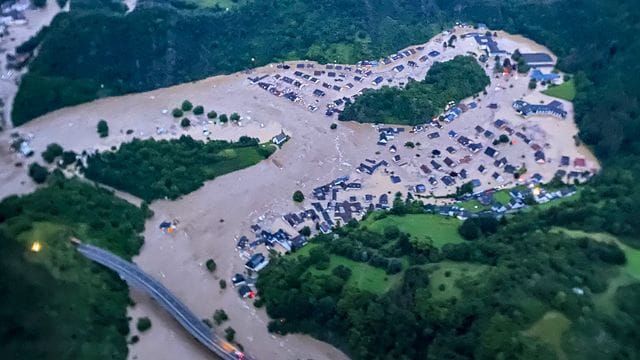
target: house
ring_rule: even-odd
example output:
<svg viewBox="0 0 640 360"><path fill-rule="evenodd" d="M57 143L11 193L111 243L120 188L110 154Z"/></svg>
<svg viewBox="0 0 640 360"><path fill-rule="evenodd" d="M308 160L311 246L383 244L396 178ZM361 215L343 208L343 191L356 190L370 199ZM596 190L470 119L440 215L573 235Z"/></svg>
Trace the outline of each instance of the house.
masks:
<svg viewBox="0 0 640 360"><path fill-rule="evenodd" d="M586 160L583 158L575 158L574 161L574 166L577 167L585 167L586 165Z"/></svg>
<svg viewBox="0 0 640 360"><path fill-rule="evenodd" d="M375 78L372 82L373 85L378 85L385 79L381 76L379 76Z"/></svg>
<svg viewBox="0 0 640 360"><path fill-rule="evenodd" d="M474 188L476 188L480 186L481 186L481 181L478 179L473 179L472 178L471 183Z"/></svg>
<svg viewBox="0 0 640 360"><path fill-rule="evenodd" d="M446 175L442 177L441 180L446 186L449 186L455 184L455 180L450 176L448 175Z"/></svg>
<svg viewBox="0 0 640 360"><path fill-rule="evenodd" d="M461 169L459 173L460 178L465 179L467 179L468 175L467 171L465 170L467 169Z"/></svg>
<svg viewBox="0 0 640 360"><path fill-rule="evenodd" d="M260 253L255 253L250 259L250 260L245 263L245 266L248 270L257 272L261 270L268 265L269 261L264 255Z"/></svg>
<svg viewBox="0 0 640 360"><path fill-rule="evenodd" d="M490 146L485 149L484 154L492 158L493 158L499 154L499 151L498 151Z"/></svg>
<svg viewBox="0 0 640 360"><path fill-rule="evenodd" d="M430 162L432 166L435 170L439 170L442 166L437 162L435 160L431 160L431 162Z"/></svg>
<svg viewBox="0 0 640 360"><path fill-rule="evenodd" d="M565 167L570 165L570 160L569 156L562 156L560 161L560 165Z"/></svg>
<svg viewBox="0 0 640 360"><path fill-rule="evenodd" d="M379 198L379 204L381 208L385 209L389 207L388 195L386 194L381 194Z"/></svg>
<svg viewBox="0 0 640 360"><path fill-rule="evenodd" d="M401 159L400 155L398 155L396 154L393 158L393 159L395 162L399 162Z"/></svg>
<svg viewBox="0 0 640 360"><path fill-rule="evenodd" d="M521 53L522 58L526 64L533 68L546 67L551 67L556 66L552 58L549 54L543 53Z"/></svg>
<svg viewBox="0 0 640 360"><path fill-rule="evenodd" d="M431 171L428 167L428 166L423 164L423 165L420 166L421 171L425 174L430 174L431 172Z"/></svg>
<svg viewBox="0 0 640 360"><path fill-rule="evenodd" d="M245 249L246 247L249 243L249 239L245 236L241 236L237 243L236 247L239 249Z"/></svg>
<svg viewBox="0 0 640 360"><path fill-rule="evenodd" d="M444 163L448 166L452 168L456 167L457 166L456 162L451 159L448 157L447 156L444 160Z"/></svg>
<svg viewBox="0 0 640 360"><path fill-rule="evenodd" d="M486 138L490 139L490 138L494 137L494 133L488 130L485 130L483 134Z"/></svg>
<svg viewBox="0 0 640 360"><path fill-rule="evenodd" d="M238 294L239 294L241 298L254 298L255 296L255 294L251 288L247 285L242 285L238 290Z"/></svg>
<svg viewBox="0 0 640 360"><path fill-rule="evenodd" d="M441 52L439 52L435 50L432 51L427 54L431 57L436 57L441 54L439 53Z"/></svg>
<svg viewBox="0 0 640 360"><path fill-rule="evenodd" d="M490 103L488 106L489 109L494 109L494 110L498 108L498 104L496 103Z"/></svg>
<svg viewBox="0 0 640 360"><path fill-rule="evenodd" d="M415 192L418 193L422 193L426 192L426 186L423 184L419 184L415 186Z"/></svg>
<svg viewBox="0 0 640 360"><path fill-rule="evenodd" d="M563 104L559 101L555 100L547 104L531 104L525 101L521 100L517 100L512 103L512 106L517 113L526 118L533 115L550 115L564 119L568 113L563 109Z"/></svg>
<svg viewBox="0 0 640 360"><path fill-rule="evenodd" d="M503 178L500 174L496 172L495 171L492 175L492 178L499 182L505 181L504 180Z"/></svg>
<svg viewBox="0 0 640 360"><path fill-rule="evenodd" d="M283 144L288 138L288 136L284 133L283 129L280 134L277 135L272 138L272 143L279 146Z"/></svg>
<svg viewBox="0 0 640 360"><path fill-rule="evenodd" d="M395 145L391 145L389 148L389 150L391 153L395 153L397 150L396 146Z"/></svg>
<svg viewBox="0 0 640 360"><path fill-rule="evenodd" d="M534 173L531 178L532 182L537 183L541 183L543 179L543 176L541 174L537 173Z"/></svg>
<svg viewBox="0 0 640 360"><path fill-rule="evenodd" d="M472 143L468 145L469 150L473 153L477 153L479 151L483 148L482 144L478 143Z"/></svg>
<svg viewBox="0 0 640 360"><path fill-rule="evenodd" d="M236 273L231 279L232 285L235 287L239 286L244 285L246 284L246 280L244 276L242 274Z"/></svg>
<svg viewBox="0 0 640 360"><path fill-rule="evenodd" d="M483 133L485 131L482 127L478 125L479 126L475 126L475 128L474 128L477 133Z"/></svg>
<svg viewBox="0 0 640 360"><path fill-rule="evenodd" d="M480 50L486 51L487 54L491 57L499 56L507 53L506 51L499 48L497 43L490 34L486 34L474 33L473 36L474 39L478 45Z"/></svg>
<svg viewBox="0 0 640 360"><path fill-rule="evenodd" d="M507 173L511 174L515 174L516 170L516 168L512 165L511 164L507 164L504 168L504 172Z"/></svg>
<svg viewBox="0 0 640 360"><path fill-rule="evenodd" d="M501 129L507 125L506 121L502 120L503 119L498 119L494 122L494 126L499 129Z"/></svg>
<svg viewBox="0 0 640 360"><path fill-rule="evenodd" d="M507 164L507 160L506 157L502 157L501 159L497 160L494 162L494 166L501 168Z"/></svg>
<svg viewBox="0 0 640 360"><path fill-rule="evenodd" d="M431 185L435 187L436 185L437 187L438 182L435 177L431 176L428 180L430 184Z"/></svg>
<svg viewBox="0 0 640 360"><path fill-rule="evenodd" d="M400 71L401 73L404 69L404 66L402 65L398 65L394 67L393 70L399 73Z"/></svg>
<svg viewBox="0 0 640 360"><path fill-rule="evenodd" d="M398 176L392 175L391 177L390 175L391 182L395 184L399 183L401 182L401 178Z"/></svg>
<svg viewBox="0 0 640 360"><path fill-rule="evenodd" d="M546 158L544 152L540 150L539 150L534 153L534 158L536 162L540 164L544 164L546 160Z"/></svg>
<svg viewBox="0 0 640 360"><path fill-rule="evenodd" d="M483 166L485 165L480 165L477 170L481 173L483 174L487 171L485 167Z"/></svg>
<svg viewBox="0 0 640 360"><path fill-rule="evenodd" d="M452 154L456 153L456 149L454 147L450 146L449 145L446 149L446 151L450 153L451 154Z"/></svg>
<svg viewBox="0 0 640 360"><path fill-rule="evenodd" d="M538 69L534 69L531 74L531 79L532 79L536 81L553 82L559 79L561 75L554 73L543 73Z"/></svg>
<svg viewBox="0 0 640 360"><path fill-rule="evenodd" d="M429 139L433 139L441 137L440 136L438 132L433 132L427 135L428 140Z"/></svg>

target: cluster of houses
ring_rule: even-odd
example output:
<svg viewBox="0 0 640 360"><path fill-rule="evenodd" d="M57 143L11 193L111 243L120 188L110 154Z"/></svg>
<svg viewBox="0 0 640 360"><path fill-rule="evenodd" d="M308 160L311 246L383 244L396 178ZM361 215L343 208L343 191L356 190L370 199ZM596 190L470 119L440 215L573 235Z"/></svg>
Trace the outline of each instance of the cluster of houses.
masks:
<svg viewBox="0 0 640 360"><path fill-rule="evenodd" d="M531 104L525 101L521 100L517 100L513 102L512 106L516 112L526 118L533 115L551 115L563 119L567 117L567 113L564 109L563 105L559 100L554 100L547 104Z"/></svg>
<svg viewBox="0 0 640 360"><path fill-rule="evenodd" d="M542 204L562 198L570 197L577 193L577 189L573 186L567 186L560 189L548 191L532 182L529 187L523 189L515 188L509 192L510 200L505 204L497 201L494 197L495 190L493 189L465 196L465 197L455 204L438 206L439 205L428 204L424 206L425 212L444 216L455 217L461 220L465 220L472 217L483 216L487 216L500 217L515 211L526 208L533 204ZM486 209L479 211L475 211L465 208L465 203L471 200L476 200Z"/></svg>

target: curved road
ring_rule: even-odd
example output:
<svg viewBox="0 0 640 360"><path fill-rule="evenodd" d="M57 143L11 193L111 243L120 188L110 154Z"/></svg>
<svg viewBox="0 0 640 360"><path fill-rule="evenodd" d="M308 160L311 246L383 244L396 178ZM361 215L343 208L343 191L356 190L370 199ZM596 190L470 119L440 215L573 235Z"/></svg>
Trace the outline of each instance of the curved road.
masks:
<svg viewBox="0 0 640 360"><path fill-rule="evenodd" d="M179 322L189 333L210 350L224 360L236 360L240 359L255 360L245 355L233 346L213 333L209 327L194 314L167 289L158 281L151 277L134 264L127 261L110 252L92 245L76 242L78 251L86 257L118 273L122 279L131 285L146 292Z"/></svg>

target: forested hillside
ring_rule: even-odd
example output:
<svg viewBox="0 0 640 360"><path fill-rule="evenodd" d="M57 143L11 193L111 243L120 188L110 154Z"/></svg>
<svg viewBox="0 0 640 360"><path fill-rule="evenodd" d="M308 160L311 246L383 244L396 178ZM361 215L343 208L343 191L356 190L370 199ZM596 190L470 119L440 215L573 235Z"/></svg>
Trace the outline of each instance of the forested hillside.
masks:
<svg viewBox="0 0 640 360"><path fill-rule="evenodd" d="M424 123L443 111L449 101L459 102L463 99L482 92L491 81L475 58L468 56L458 56L450 61L434 63L423 80L419 81L410 80L404 88L384 86L380 89L370 89L365 91L355 102L347 104L339 119L348 121L352 120L363 122L413 125Z"/></svg>
<svg viewBox="0 0 640 360"><path fill-rule="evenodd" d="M626 278L625 269L620 267L630 260L617 245L552 230L551 224L537 214L526 213L495 224L497 232L472 242L451 241L440 248L432 237L437 229L412 234L404 233L395 225L385 225L382 232L375 229L377 224L394 216L396 223L429 220L430 215L406 215L421 209L396 200L391 215L379 211L361 223L352 222L329 235L320 235L299 254L278 258L260 274L258 281L259 295L272 319L268 330L278 333L300 332L308 333L339 346L356 359L637 359L640 325L631 319L640 319L640 294L638 285L613 287L606 293L609 284ZM592 343L594 334L599 338L597 347ZM640 268L633 268L635 276L640 276ZM376 271L381 271L383 275L375 277ZM370 279L374 287L363 280ZM552 315L554 320L542 320ZM540 325L547 330L536 330Z"/></svg>
<svg viewBox="0 0 640 360"><path fill-rule="evenodd" d="M125 359L127 354L127 338L129 326L126 316L126 307L130 303L127 285L112 272L78 254L69 240L72 236L110 250L128 259L137 254L142 244L141 232L144 226L145 212L108 192L77 180L64 180L61 173L55 173L48 185L29 195L9 197L0 202L0 310L0 359ZM33 247L37 243L41 248Z"/></svg>

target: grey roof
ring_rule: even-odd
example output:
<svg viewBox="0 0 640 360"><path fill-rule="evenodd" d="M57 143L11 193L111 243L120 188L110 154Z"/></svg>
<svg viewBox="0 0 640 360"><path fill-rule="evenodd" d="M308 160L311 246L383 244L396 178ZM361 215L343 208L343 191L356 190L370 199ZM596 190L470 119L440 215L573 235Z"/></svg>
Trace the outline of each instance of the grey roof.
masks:
<svg viewBox="0 0 640 360"><path fill-rule="evenodd" d="M543 53L525 53L521 54L523 59L526 63L530 65L542 63L553 63L553 60L549 54Z"/></svg>

